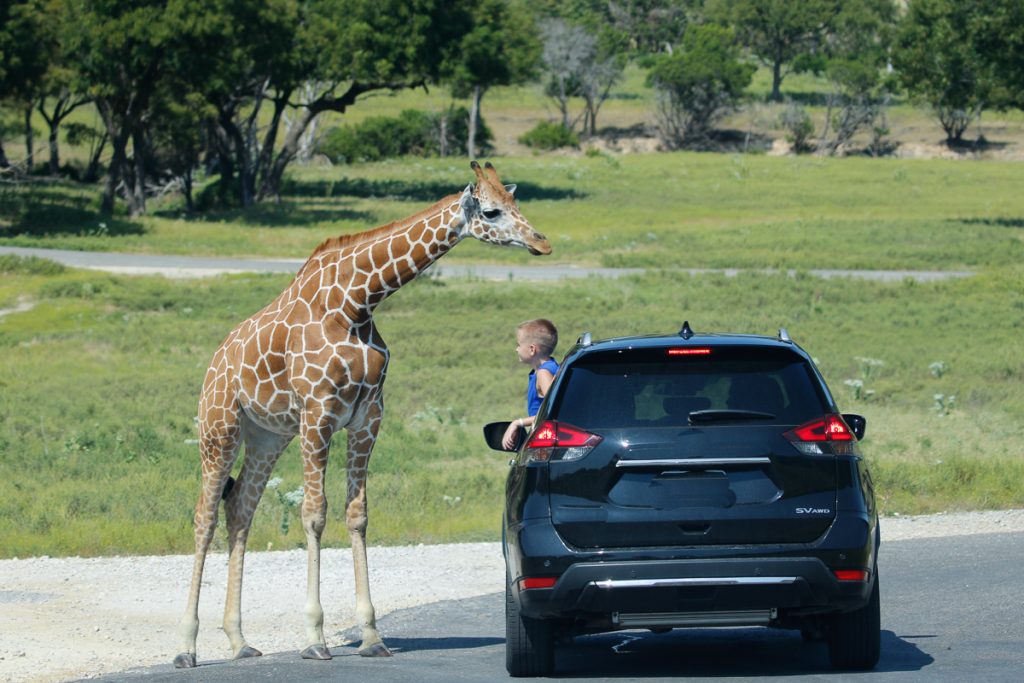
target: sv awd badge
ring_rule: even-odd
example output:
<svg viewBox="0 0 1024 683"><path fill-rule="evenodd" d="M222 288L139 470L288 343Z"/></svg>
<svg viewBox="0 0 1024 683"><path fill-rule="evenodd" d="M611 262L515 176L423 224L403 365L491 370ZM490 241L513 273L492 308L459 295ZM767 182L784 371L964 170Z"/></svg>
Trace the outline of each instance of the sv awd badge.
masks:
<svg viewBox="0 0 1024 683"><path fill-rule="evenodd" d="M832 510L825 508L799 507L795 508L796 514L830 514Z"/></svg>

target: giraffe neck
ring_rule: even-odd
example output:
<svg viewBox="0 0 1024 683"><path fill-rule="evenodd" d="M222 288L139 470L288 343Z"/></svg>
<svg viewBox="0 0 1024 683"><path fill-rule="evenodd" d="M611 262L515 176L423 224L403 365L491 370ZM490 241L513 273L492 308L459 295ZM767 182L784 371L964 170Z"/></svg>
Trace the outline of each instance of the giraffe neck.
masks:
<svg viewBox="0 0 1024 683"><path fill-rule="evenodd" d="M456 194L443 199L419 214L341 241L337 250L331 249L329 240L319 257L315 252L310 261L320 260L320 292L326 293L325 307L333 312L338 312L354 326L369 320L375 307L397 290L414 279L461 240L464 223L459 201L460 195ZM323 273L336 272L333 278L324 278Z"/></svg>

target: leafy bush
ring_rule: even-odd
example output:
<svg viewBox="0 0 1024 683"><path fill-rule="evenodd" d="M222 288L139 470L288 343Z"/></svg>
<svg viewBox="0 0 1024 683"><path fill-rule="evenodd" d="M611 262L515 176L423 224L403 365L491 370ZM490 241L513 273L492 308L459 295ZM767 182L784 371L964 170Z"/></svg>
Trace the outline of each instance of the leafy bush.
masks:
<svg viewBox="0 0 1024 683"><path fill-rule="evenodd" d="M781 126L787 131L786 139L791 145L793 152L799 154L808 152L812 150L811 138L815 130L814 124L806 109L797 104L792 103L780 114L779 121Z"/></svg>
<svg viewBox="0 0 1024 683"><path fill-rule="evenodd" d="M453 107L442 113L438 114L409 109L404 110L396 117L378 116L368 118L358 124L342 126L332 129L318 146L318 151L336 163L367 162L408 155L427 157L440 156L442 151L442 141L445 155L462 155L466 153L469 114L465 107ZM481 119L477 137L478 148L485 153L490 150L493 135Z"/></svg>
<svg viewBox="0 0 1024 683"><path fill-rule="evenodd" d="M744 90L750 83L756 68L751 64L742 62L740 48L734 39L732 29L709 24L693 24L687 28L680 48L671 54L661 55L656 59L648 77L648 83L656 89L658 97L658 132L664 143L671 148L678 148L692 141L705 138L715 121L738 103Z"/></svg>
<svg viewBox="0 0 1024 683"><path fill-rule="evenodd" d="M519 143L535 149L551 150L566 147L579 147L579 140L577 134L573 131L560 123L542 121L518 138Z"/></svg>

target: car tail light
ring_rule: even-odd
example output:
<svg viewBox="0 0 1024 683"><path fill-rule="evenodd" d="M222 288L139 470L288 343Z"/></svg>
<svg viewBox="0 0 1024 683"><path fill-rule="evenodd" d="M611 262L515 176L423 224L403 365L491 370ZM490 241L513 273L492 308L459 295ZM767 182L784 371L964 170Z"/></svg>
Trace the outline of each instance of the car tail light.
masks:
<svg viewBox="0 0 1024 683"><path fill-rule="evenodd" d="M785 433L785 438L791 442L797 450L807 455L845 455L856 454L855 439L852 431L843 420L841 416L834 414L829 414L818 419L808 422Z"/></svg>
<svg viewBox="0 0 1024 683"><path fill-rule="evenodd" d="M545 421L538 426L531 435L525 447L526 454L531 462L545 462L553 460L561 460L570 461L582 458L603 440L601 436L587 432L571 425L554 421Z"/></svg>
<svg viewBox="0 0 1024 683"><path fill-rule="evenodd" d="M869 572L865 570L855 569L852 570L848 569L844 570L838 569L833 571L833 573L837 579L841 581L864 582L868 581L869 577Z"/></svg>
<svg viewBox="0 0 1024 683"><path fill-rule="evenodd" d="M552 588L557 582L557 577L526 577L521 580L521 588L525 590L529 589L548 588Z"/></svg>

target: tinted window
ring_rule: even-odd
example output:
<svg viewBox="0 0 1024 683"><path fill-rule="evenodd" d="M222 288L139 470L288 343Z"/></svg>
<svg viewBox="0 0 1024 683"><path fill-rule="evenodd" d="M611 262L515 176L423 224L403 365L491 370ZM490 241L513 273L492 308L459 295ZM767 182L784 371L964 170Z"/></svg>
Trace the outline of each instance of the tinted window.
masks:
<svg viewBox="0 0 1024 683"><path fill-rule="evenodd" d="M664 349L593 353L571 365L562 383L550 416L584 428L601 428L686 425L690 411L722 409L758 411L775 415L773 420L758 420L762 424L799 424L820 416L826 410L810 369L802 358L782 349L715 349L709 357L669 357Z"/></svg>

